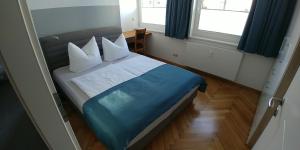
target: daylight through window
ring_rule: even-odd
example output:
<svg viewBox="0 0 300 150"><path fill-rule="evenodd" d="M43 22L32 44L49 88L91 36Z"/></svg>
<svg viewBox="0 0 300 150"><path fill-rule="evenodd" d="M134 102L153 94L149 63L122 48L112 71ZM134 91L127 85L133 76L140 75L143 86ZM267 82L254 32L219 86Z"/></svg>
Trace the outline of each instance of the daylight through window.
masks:
<svg viewBox="0 0 300 150"><path fill-rule="evenodd" d="M166 11L166 1L168 0L140 0L142 1L141 6L141 17L142 23L154 24L161 25L165 25Z"/></svg>
<svg viewBox="0 0 300 150"><path fill-rule="evenodd" d="M251 8L252 0L203 0L200 11L200 15L198 29L201 30L216 32L229 34L236 35L241 35L243 31L250 9Z"/></svg>

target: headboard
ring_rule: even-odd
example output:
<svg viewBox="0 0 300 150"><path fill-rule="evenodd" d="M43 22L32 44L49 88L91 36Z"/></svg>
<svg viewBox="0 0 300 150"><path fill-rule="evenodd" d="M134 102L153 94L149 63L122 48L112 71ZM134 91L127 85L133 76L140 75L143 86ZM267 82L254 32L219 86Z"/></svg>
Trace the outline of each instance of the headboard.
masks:
<svg viewBox="0 0 300 150"><path fill-rule="evenodd" d="M69 65L68 48L68 43L71 42L80 47L84 46L91 38L93 36L95 36L101 55L103 54L102 49L102 37L104 37L112 41L115 41L119 36L122 32L121 28L119 27L105 27L103 28L91 29L79 31L65 33L39 38L40 42L50 73L52 74L53 70L54 70L61 67Z"/></svg>

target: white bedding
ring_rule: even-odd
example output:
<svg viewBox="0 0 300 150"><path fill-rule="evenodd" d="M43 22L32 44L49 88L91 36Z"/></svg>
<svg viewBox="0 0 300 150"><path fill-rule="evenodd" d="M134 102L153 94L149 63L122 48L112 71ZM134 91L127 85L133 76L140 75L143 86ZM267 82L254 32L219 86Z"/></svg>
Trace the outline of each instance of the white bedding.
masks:
<svg viewBox="0 0 300 150"><path fill-rule="evenodd" d="M75 78L82 76L91 72L93 72L106 67L109 65L113 64L117 64L123 61L129 60L136 57L141 55L139 55L131 52L130 56L117 61L111 62L104 62L96 67L90 69L83 72L77 73L76 73L69 71L69 67L67 66L56 69L53 73L55 81L56 81L65 93L80 111L83 113L82 108L83 105L89 98L79 87L72 82L72 79ZM147 134L162 121L168 117L177 108L183 103L186 98L190 96L193 92L197 90L198 86L192 90L175 105L173 107L163 114L148 126L131 141L130 140L129 146L130 146L135 143ZM147 70L141 69L135 69L132 73L136 74L140 74ZM139 66L138 68L142 67L142 65L146 65L152 61L146 60L145 59L145 63L136 62L140 65ZM130 63L126 65L125 68L130 67ZM137 59L133 59L133 61L135 60ZM149 67L144 67L147 68Z"/></svg>
<svg viewBox="0 0 300 150"><path fill-rule="evenodd" d="M71 81L77 85L89 98L91 98L115 86L131 79L139 76L151 70L164 64L165 63L146 57L141 55L137 55L137 56L118 62L119 63L110 64L104 67L85 74L81 76L71 79Z"/></svg>
<svg viewBox="0 0 300 150"><path fill-rule="evenodd" d="M125 60L130 59L134 57L138 56L138 54L132 53L128 57L118 60L119 61L107 62L105 61L101 63L101 64L97 66L82 72L78 73L71 72L69 69L69 66L62 67L55 70L54 69L53 75L54 79L59 86L70 99L75 106L82 112L82 107L83 105L89 98L80 88L71 81L72 79L94 71L105 67L111 64L118 63Z"/></svg>
<svg viewBox="0 0 300 150"><path fill-rule="evenodd" d="M95 71L100 70L110 65L115 64L119 64L119 63L127 60L136 61L143 61L140 59L132 59L141 55L134 53L132 53L127 57L116 61L110 62L103 61L100 65L79 73L76 73L69 71L69 66L62 67L55 70L54 69L53 75L54 79L57 83L59 86L70 99L77 108L82 112L82 107L85 102L91 98L77 86L72 80L74 78L80 77L86 74L88 74ZM146 70L141 69L137 69L144 66L142 65L148 65L153 59L145 57L148 59L144 59L144 63L142 62L136 62L139 67L135 69L134 73L132 69L133 74L139 74L144 73L142 72ZM125 65L127 64L121 63L126 66L123 68L133 67L134 65L133 63ZM157 64L157 62L161 63L163 62L155 61Z"/></svg>

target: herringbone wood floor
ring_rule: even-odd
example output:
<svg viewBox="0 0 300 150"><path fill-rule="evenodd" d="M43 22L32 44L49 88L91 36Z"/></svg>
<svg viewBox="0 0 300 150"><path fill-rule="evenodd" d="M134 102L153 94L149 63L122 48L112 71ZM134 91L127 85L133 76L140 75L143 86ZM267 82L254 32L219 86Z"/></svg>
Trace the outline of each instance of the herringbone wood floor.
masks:
<svg viewBox="0 0 300 150"><path fill-rule="evenodd" d="M208 86L206 93L199 92L193 103L184 111L162 132L152 141L147 148L149 150L246 150L248 149L245 143L256 108L257 101L260 93L254 90L208 75L203 74L202 76L206 79ZM78 140L83 150L102 150L106 148L97 140L95 136L85 123L78 112L74 108L67 104L66 109L69 114L69 119Z"/></svg>

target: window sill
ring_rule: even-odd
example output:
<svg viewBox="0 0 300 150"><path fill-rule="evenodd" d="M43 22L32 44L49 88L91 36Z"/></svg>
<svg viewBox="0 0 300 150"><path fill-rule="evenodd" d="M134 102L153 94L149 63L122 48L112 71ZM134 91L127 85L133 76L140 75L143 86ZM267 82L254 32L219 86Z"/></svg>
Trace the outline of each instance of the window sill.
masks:
<svg viewBox="0 0 300 150"><path fill-rule="evenodd" d="M238 43L224 41L213 39L203 37L195 36L188 36L192 39L203 40L204 41L216 43L221 44L225 44L229 46L232 46L237 47L238 45Z"/></svg>
<svg viewBox="0 0 300 150"><path fill-rule="evenodd" d="M139 27L141 28L145 28L149 31L159 32L160 33L164 33L165 29L165 25L152 24L146 23L139 23Z"/></svg>
<svg viewBox="0 0 300 150"><path fill-rule="evenodd" d="M149 28L146 28L147 30L148 31L156 33L164 34L166 32L162 31ZM142 26L141 28L143 28Z"/></svg>
<svg viewBox="0 0 300 150"><path fill-rule="evenodd" d="M224 44L230 46L237 47L238 45L238 43L233 42L229 42L215 39L203 37L190 35L189 38L192 39L196 40L200 40L204 41L209 42L220 44ZM151 28L143 26L139 26L139 28L146 28L147 30L148 31L161 34L165 35L165 32L161 30L154 29L150 27ZM187 40L189 39L184 39Z"/></svg>

